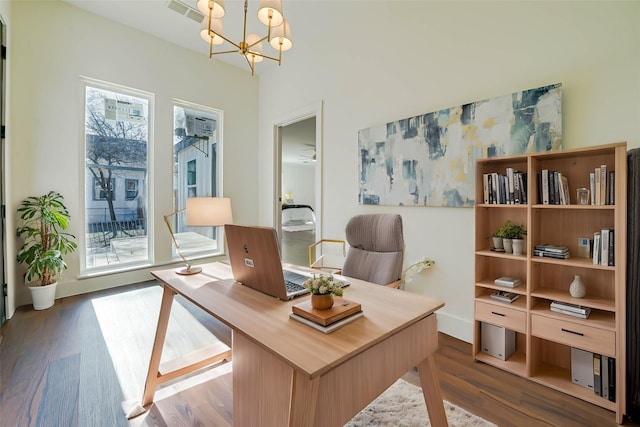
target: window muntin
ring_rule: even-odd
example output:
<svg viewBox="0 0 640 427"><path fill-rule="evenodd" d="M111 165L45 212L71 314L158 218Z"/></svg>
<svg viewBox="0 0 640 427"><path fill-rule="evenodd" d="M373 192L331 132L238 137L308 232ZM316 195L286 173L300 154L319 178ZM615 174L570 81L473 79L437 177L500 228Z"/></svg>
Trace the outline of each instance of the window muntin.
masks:
<svg viewBox="0 0 640 427"><path fill-rule="evenodd" d="M135 200L138 195L138 186L139 180L137 179L132 179L128 178L126 179L125 180L125 200L129 201L131 200Z"/></svg>

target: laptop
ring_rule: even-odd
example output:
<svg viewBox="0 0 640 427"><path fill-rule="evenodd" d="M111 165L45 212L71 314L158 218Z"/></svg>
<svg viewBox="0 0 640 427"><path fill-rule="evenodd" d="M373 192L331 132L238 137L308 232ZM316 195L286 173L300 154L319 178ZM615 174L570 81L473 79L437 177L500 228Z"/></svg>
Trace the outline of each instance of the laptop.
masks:
<svg viewBox="0 0 640 427"><path fill-rule="evenodd" d="M283 300L288 300L309 293L308 289L302 286L303 282L312 276L312 274L301 274L287 269L283 269L276 230L270 227L250 226L228 224L224 226L228 248L230 264L235 281L261 292Z"/></svg>

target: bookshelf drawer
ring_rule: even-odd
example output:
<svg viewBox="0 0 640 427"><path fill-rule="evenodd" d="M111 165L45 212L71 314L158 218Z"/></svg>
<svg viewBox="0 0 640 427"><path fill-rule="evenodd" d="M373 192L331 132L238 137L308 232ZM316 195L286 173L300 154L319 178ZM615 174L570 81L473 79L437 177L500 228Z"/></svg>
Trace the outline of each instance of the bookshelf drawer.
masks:
<svg viewBox="0 0 640 427"><path fill-rule="evenodd" d="M539 315L531 314L531 332L534 336L565 344L574 347L600 354L615 357L615 343L616 341L615 332L588 326L581 324L568 321L561 321L556 318L551 318Z"/></svg>
<svg viewBox="0 0 640 427"><path fill-rule="evenodd" d="M477 301L475 307L477 320L486 322L512 330L524 333L526 333L526 313L512 308Z"/></svg>

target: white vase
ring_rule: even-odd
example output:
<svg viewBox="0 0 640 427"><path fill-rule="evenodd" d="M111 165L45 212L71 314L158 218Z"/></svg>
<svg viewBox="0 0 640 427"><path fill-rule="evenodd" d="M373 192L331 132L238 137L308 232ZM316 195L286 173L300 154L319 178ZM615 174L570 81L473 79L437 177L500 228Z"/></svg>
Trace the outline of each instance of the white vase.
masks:
<svg viewBox="0 0 640 427"><path fill-rule="evenodd" d="M513 251L512 243L512 239L504 238L503 239L503 244L505 253L512 253Z"/></svg>
<svg viewBox="0 0 640 427"><path fill-rule="evenodd" d="M569 288L570 295L575 298L583 298L586 294L586 288L584 283L580 275L575 275L575 276Z"/></svg>
<svg viewBox="0 0 640 427"><path fill-rule="evenodd" d="M493 242L495 250L496 249L503 249L503 239L500 237L493 237Z"/></svg>
<svg viewBox="0 0 640 427"><path fill-rule="evenodd" d="M512 243L513 253L515 255L523 255L524 239L512 239Z"/></svg>
<svg viewBox="0 0 640 427"><path fill-rule="evenodd" d="M55 298L55 294L57 286L57 282L53 282L55 283L49 285L43 286L29 286L30 291L32 296L33 306L35 310L44 310L49 308L54 305Z"/></svg>

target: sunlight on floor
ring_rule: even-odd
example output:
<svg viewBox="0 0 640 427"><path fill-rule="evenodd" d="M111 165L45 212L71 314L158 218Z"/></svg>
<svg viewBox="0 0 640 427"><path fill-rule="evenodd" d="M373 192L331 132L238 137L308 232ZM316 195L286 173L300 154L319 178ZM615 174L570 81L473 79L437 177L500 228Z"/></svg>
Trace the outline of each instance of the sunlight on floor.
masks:
<svg viewBox="0 0 640 427"><path fill-rule="evenodd" d="M120 384L125 401L141 399L148 368L162 296L162 289L159 285L94 299L91 301L107 348ZM180 304L174 301L170 319L161 362L166 362L217 342L217 338L203 326ZM164 386L168 389L165 393L170 393L169 388L175 392L182 388L177 381ZM197 380L206 382L210 377L206 376ZM196 381L191 377L188 381Z"/></svg>

